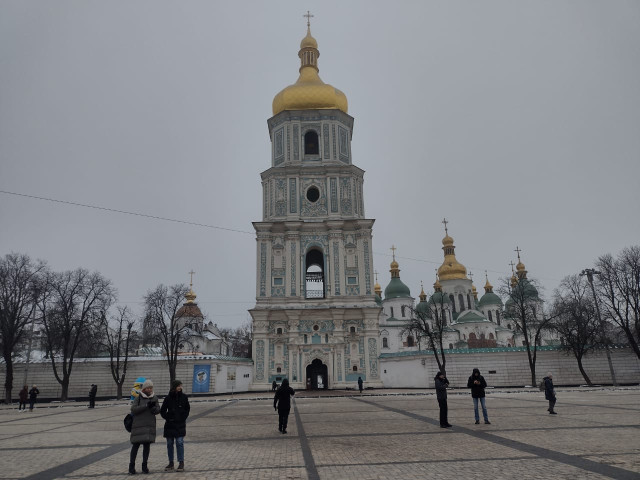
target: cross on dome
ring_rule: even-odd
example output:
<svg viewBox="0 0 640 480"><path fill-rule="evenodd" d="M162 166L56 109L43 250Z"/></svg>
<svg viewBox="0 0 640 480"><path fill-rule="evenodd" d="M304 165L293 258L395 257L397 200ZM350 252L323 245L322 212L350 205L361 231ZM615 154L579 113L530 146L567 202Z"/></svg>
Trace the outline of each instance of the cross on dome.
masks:
<svg viewBox="0 0 640 480"><path fill-rule="evenodd" d="M188 272L190 275L190 285L192 288L193 282L193 274L197 273L196 272L192 270L189 272Z"/></svg>
<svg viewBox="0 0 640 480"><path fill-rule="evenodd" d="M447 225L449 222L445 217L441 223L443 223L445 227L445 234L448 235L448 232Z"/></svg>
<svg viewBox="0 0 640 480"><path fill-rule="evenodd" d="M519 261L521 260L520 257L520 252L522 251L517 245L516 248L517 249L513 250L517 252L518 259Z"/></svg>
<svg viewBox="0 0 640 480"><path fill-rule="evenodd" d="M310 27L310 18L312 18L315 16L312 14L310 14L310 11L306 11L308 12L302 16L307 18L307 26Z"/></svg>

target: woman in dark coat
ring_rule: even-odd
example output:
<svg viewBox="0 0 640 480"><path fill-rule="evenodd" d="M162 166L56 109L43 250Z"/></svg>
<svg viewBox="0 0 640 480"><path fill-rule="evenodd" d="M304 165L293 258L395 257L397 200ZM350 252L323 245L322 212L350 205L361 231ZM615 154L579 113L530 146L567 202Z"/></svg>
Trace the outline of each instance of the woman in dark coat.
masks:
<svg viewBox="0 0 640 480"><path fill-rule="evenodd" d="M556 402L556 397L552 379L552 373L548 372L546 377L543 379L545 387L545 399L548 399L549 405L548 412L553 415L557 414L554 409Z"/></svg>
<svg viewBox="0 0 640 480"><path fill-rule="evenodd" d="M485 399L485 389L487 384L484 378L480 373L479 368L474 368L471 376L469 377L467 387L471 389L474 407L475 420L475 424L479 424L479 416L478 403L480 400L485 424L490 424L486 408Z"/></svg>
<svg viewBox="0 0 640 480"><path fill-rule="evenodd" d="M174 468L174 440L176 445L178 465L177 471L180 472L184 471L184 438L186 435L186 421L189 415L190 407L187 395L182 392L182 383L178 380L173 380L169 393L165 398L162 405L160 413L165 420L164 431L163 435L166 439L169 464L165 467L165 471L172 471Z"/></svg>
<svg viewBox="0 0 640 480"><path fill-rule="evenodd" d="M156 420L155 416L160 412L160 407L157 396L153 393L153 382L148 378L143 384L140 394L132 401L131 412L133 416L133 422L130 439L132 446L130 455L129 474L136 474L135 463L138 451L141 444L143 445L143 451L142 472L149 473L147 464L150 451L150 444L155 442L156 434Z"/></svg>
<svg viewBox="0 0 640 480"><path fill-rule="evenodd" d="M28 398L28 386L24 385L22 389L19 393L19 411L21 410L25 410L26 412L26 405Z"/></svg>
<svg viewBox="0 0 640 480"><path fill-rule="evenodd" d="M435 383L436 393L440 411L440 428L449 428L453 426L448 423L448 416L447 393L446 389L449 385L449 382L446 378L442 372L438 372L434 379Z"/></svg>
<svg viewBox="0 0 640 480"><path fill-rule="evenodd" d="M293 389L289 385L288 379L284 378L274 397L274 409L278 411L279 417L279 431L283 434L287 434L286 430L288 422L288 417L291 405L291 398L295 393Z"/></svg>

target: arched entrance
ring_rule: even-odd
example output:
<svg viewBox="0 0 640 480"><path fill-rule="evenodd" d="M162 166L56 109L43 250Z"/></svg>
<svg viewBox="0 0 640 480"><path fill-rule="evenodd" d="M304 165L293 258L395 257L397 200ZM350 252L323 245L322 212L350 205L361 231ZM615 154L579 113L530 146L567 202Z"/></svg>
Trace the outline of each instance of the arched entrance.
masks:
<svg viewBox="0 0 640 480"><path fill-rule="evenodd" d="M307 389L315 390L328 388L328 367L319 359L314 359L311 364L306 367L306 383Z"/></svg>

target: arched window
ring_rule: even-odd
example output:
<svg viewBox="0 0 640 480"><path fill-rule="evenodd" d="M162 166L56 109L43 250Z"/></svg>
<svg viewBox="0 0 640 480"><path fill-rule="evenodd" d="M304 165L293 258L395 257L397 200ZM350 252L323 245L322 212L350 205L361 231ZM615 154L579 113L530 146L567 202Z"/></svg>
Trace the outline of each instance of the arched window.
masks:
<svg viewBox="0 0 640 480"><path fill-rule="evenodd" d="M409 347L413 347L414 345L414 338L412 336L408 336L407 339L407 346Z"/></svg>
<svg viewBox="0 0 640 480"><path fill-rule="evenodd" d="M306 333L304 336L304 342L305 344L308 343L308 337Z"/></svg>
<svg viewBox="0 0 640 480"><path fill-rule="evenodd" d="M401 316L404 317L405 317L405 306L403 306L405 305L401 306Z"/></svg>
<svg viewBox="0 0 640 480"><path fill-rule="evenodd" d="M281 367L277 367L277 373L281 373Z"/></svg>
<svg viewBox="0 0 640 480"><path fill-rule="evenodd" d="M353 326L351 326L350 329L350 333L356 333L356 328Z"/></svg>
<svg viewBox="0 0 640 480"><path fill-rule="evenodd" d="M454 314L456 311L455 302L455 298L453 294L450 294L449 297L452 307Z"/></svg>
<svg viewBox="0 0 640 480"><path fill-rule="evenodd" d="M305 298L325 298L324 281L324 255L320 250L312 249L306 254L306 287Z"/></svg>
<svg viewBox="0 0 640 480"><path fill-rule="evenodd" d="M282 334L283 332L282 328L277 328L277 329L276 333L278 334Z"/></svg>
<svg viewBox="0 0 640 480"><path fill-rule="evenodd" d="M477 338L475 334L476 333L471 332L469 335L469 339L470 341L478 339Z"/></svg>
<svg viewBox="0 0 640 480"><path fill-rule="evenodd" d="M310 130L305 133L304 138L304 151L305 155L319 155L319 147L318 134L314 130Z"/></svg>
<svg viewBox="0 0 640 480"><path fill-rule="evenodd" d="M388 348L388 341L387 337L383 337L382 342L383 340L383 348Z"/></svg>
<svg viewBox="0 0 640 480"><path fill-rule="evenodd" d="M480 336L481 341L482 340L486 340L484 339L486 338L484 333L483 332Z"/></svg>
<svg viewBox="0 0 640 480"><path fill-rule="evenodd" d="M489 339L492 340L496 339L495 338L493 334L494 333L490 333L489 335Z"/></svg>
<svg viewBox="0 0 640 480"><path fill-rule="evenodd" d="M471 297L468 293L467 298L468 309L472 309L471 304Z"/></svg>
<svg viewBox="0 0 640 480"><path fill-rule="evenodd" d="M325 334L325 343L329 343L329 339L328 334Z"/></svg>
<svg viewBox="0 0 640 480"><path fill-rule="evenodd" d="M393 307L390 307L390 317L394 317L394 311Z"/></svg>
<svg viewBox="0 0 640 480"><path fill-rule="evenodd" d="M488 317L489 321L493 321L493 317L492 312L490 309L488 312Z"/></svg>
<svg viewBox="0 0 640 480"><path fill-rule="evenodd" d="M465 309L464 302L464 298L462 294L459 294L458 297L460 308L460 312L463 312Z"/></svg>
<svg viewBox="0 0 640 480"><path fill-rule="evenodd" d="M353 372L357 372L358 370L358 369L357 365L353 365L352 370Z"/></svg>
<svg viewBox="0 0 640 480"><path fill-rule="evenodd" d="M501 325L500 311L498 310L496 310L496 320L498 325Z"/></svg>
<svg viewBox="0 0 640 480"><path fill-rule="evenodd" d="M449 349L453 349L453 344L451 343L449 343Z"/></svg>

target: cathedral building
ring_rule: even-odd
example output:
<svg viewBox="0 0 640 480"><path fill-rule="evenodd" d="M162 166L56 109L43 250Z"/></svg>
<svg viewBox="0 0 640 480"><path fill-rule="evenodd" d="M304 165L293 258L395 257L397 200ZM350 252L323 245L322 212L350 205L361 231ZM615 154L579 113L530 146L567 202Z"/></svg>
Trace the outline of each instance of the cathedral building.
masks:
<svg viewBox="0 0 640 480"><path fill-rule="evenodd" d="M319 389L353 387L360 377L369 386L380 387L379 354L379 316L381 309L377 302L373 284L372 235L373 219L366 219L363 192L364 171L353 163L351 148L354 119L348 113L348 104L346 94L320 80L318 67L319 49L308 24L307 35L302 39L298 55L301 63L298 80L277 94L273 101L273 116L267 121L271 144L271 166L261 174L263 208L261 221L255 222L257 255L256 270L256 306L250 310L253 323L253 350L254 372L252 386L254 390L268 389L272 382L288 378L293 388Z"/></svg>

